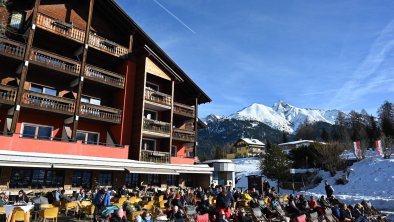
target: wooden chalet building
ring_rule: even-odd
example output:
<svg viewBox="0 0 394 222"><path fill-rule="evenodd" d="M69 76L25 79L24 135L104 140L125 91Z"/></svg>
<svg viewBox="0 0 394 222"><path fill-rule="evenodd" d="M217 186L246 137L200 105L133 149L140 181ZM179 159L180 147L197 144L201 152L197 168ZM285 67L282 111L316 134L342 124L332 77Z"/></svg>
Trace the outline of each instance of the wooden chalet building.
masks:
<svg viewBox="0 0 394 222"><path fill-rule="evenodd" d="M173 185L195 186L199 185L208 186L213 169L205 165L195 165L197 149L198 105L212 101L163 50L112 0L80 0L76 1L28 0L0 0L0 132L0 190L26 188L49 188L61 186L71 189L83 186L92 187L99 185L119 186L125 183L132 187L143 184L162 186Z"/></svg>

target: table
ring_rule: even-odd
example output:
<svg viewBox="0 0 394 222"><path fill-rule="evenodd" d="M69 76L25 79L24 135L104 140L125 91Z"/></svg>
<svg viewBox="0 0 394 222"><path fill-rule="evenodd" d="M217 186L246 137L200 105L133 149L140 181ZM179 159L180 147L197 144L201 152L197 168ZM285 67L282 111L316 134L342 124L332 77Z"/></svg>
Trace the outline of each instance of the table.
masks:
<svg viewBox="0 0 394 222"><path fill-rule="evenodd" d="M17 206L19 205L4 205L4 209L5 211L7 219L9 215L12 212L15 207L20 207L25 213L31 211L34 207L34 205L30 204L26 204L28 205Z"/></svg>

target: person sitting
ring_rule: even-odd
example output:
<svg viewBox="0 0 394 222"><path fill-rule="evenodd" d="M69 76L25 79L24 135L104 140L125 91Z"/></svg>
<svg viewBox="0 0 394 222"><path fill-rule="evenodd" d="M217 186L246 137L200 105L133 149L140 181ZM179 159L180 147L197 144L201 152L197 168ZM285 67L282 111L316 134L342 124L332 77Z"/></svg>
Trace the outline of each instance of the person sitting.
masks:
<svg viewBox="0 0 394 222"><path fill-rule="evenodd" d="M238 213L237 220L239 222L252 222L253 220L253 218L246 214L245 209L243 208L241 208Z"/></svg>
<svg viewBox="0 0 394 222"><path fill-rule="evenodd" d="M146 211L141 215L142 219L142 222L153 222L153 218L151 213Z"/></svg>
<svg viewBox="0 0 394 222"><path fill-rule="evenodd" d="M226 218L226 214L223 210L219 210L221 211L218 211L218 215L216 219L216 222L229 222Z"/></svg>
<svg viewBox="0 0 394 222"><path fill-rule="evenodd" d="M120 198L121 197L123 196L124 197L128 195L128 191L126 185L124 185L118 190L118 194Z"/></svg>
<svg viewBox="0 0 394 222"><path fill-rule="evenodd" d="M78 192L75 198L76 200L81 202L81 201L86 199L86 194L84 190L85 189L80 189L79 194Z"/></svg>
<svg viewBox="0 0 394 222"><path fill-rule="evenodd" d="M318 202L319 202L320 206L326 208L331 208L332 206L325 197L326 196L322 195Z"/></svg>
<svg viewBox="0 0 394 222"><path fill-rule="evenodd" d="M207 195L208 194L204 194L202 199L198 204L197 211L201 214L209 213L211 215L212 213L210 207L209 199Z"/></svg>
<svg viewBox="0 0 394 222"><path fill-rule="evenodd" d="M26 194L23 190L20 190L18 193L18 195L16 201L18 203L28 203L29 201L29 199Z"/></svg>
<svg viewBox="0 0 394 222"><path fill-rule="evenodd" d="M318 207L318 204L314 197L315 196L310 196L310 199L308 203L309 207L312 211L316 210L314 209Z"/></svg>
<svg viewBox="0 0 394 222"><path fill-rule="evenodd" d="M257 198L255 199L259 198L259 191L255 189L257 188L253 187L250 193L250 196L253 198Z"/></svg>
<svg viewBox="0 0 394 222"><path fill-rule="evenodd" d="M120 209L115 212L117 213L112 214L112 217L110 218L110 222L128 222L127 218L126 217L122 208L120 208Z"/></svg>
<svg viewBox="0 0 394 222"><path fill-rule="evenodd" d="M346 204L342 204L340 207L340 221L345 222L351 222L352 220L352 216L351 212L348 208Z"/></svg>
<svg viewBox="0 0 394 222"><path fill-rule="evenodd" d="M168 220L172 220L178 222L182 222L186 221L184 219L184 215L177 205L174 205L171 210L167 213L167 216Z"/></svg>
<svg viewBox="0 0 394 222"><path fill-rule="evenodd" d="M181 209L185 208L184 207L184 206L180 199L181 198L180 194L177 194L173 200L171 201L171 205L173 206L175 205L179 207Z"/></svg>
<svg viewBox="0 0 394 222"><path fill-rule="evenodd" d="M362 206L360 205L362 204L357 203L353 209L352 212L352 214L354 218L354 222L368 222L368 220L364 215L364 210Z"/></svg>
<svg viewBox="0 0 394 222"><path fill-rule="evenodd" d="M0 207L2 207L8 203L8 199L7 201L6 196L4 192L1 192L0 195Z"/></svg>

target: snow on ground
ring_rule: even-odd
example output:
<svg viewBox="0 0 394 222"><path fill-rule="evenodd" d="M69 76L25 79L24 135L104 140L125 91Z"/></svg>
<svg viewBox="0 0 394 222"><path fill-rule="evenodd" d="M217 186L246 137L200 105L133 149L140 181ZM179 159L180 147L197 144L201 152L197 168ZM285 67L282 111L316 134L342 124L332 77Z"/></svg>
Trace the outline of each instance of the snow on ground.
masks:
<svg viewBox="0 0 394 222"><path fill-rule="evenodd" d="M318 196L325 195L324 184L324 180L328 180L335 190L334 194L340 199L350 204L361 202L362 199L370 201L376 208L394 211L394 159L384 159L376 155L375 152L368 152L365 159L355 163L350 167L350 171L348 179L350 181L345 185L335 185L335 180L341 177L346 173L338 172L336 176L331 177L328 172L322 171L319 172L323 179L323 181L316 187L312 189L300 192L305 194ZM242 159L234 159L233 161L236 165L236 177L240 178L236 186L239 188L247 188L247 175L259 175L259 158L244 158ZM281 190L282 193L290 193L293 191L285 190ZM269 181L272 186L277 186L273 181Z"/></svg>

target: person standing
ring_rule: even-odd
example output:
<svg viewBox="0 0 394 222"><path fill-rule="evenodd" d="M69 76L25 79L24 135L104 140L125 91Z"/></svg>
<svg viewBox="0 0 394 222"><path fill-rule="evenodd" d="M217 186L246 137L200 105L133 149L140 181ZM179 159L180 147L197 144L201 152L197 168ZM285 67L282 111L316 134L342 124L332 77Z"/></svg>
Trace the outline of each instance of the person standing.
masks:
<svg viewBox="0 0 394 222"><path fill-rule="evenodd" d="M232 192L229 192L224 188L222 192L217 196L216 203L216 208L218 213L223 211L225 214L226 218L228 218L231 216L231 212L234 206L234 199L231 193Z"/></svg>
<svg viewBox="0 0 394 222"><path fill-rule="evenodd" d="M327 180L325 180L325 190L327 195L327 199L328 197L329 199L333 196L334 190L332 186L330 185L329 184Z"/></svg>
<svg viewBox="0 0 394 222"><path fill-rule="evenodd" d="M99 217L102 211L104 211L110 204L110 194L108 191L108 187L104 187L96 194L93 204L94 202L95 208L95 212L94 214L96 221L98 216Z"/></svg>

